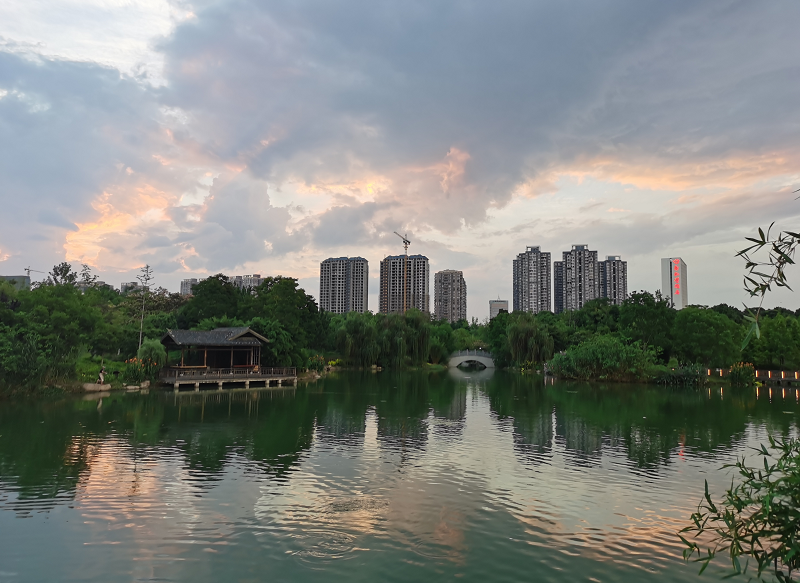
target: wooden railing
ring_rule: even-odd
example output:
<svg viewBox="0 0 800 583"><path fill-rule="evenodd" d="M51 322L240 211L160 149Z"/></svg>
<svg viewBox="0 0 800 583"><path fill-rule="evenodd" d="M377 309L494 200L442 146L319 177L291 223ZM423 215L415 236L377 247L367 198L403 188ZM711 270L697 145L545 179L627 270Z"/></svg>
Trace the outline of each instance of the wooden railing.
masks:
<svg viewBox="0 0 800 583"><path fill-rule="evenodd" d="M185 367L170 367L161 370L160 378L165 381L176 379L187 380L191 379L204 380L212 380L219 379L223 380L236 379L248 380L275 377L296 377L296 367L273 367L247 366L241 367L214 369L209 368Z"/></svg>
<svg viewBox="0 0 800 583"><path fill-rule="evenodd" d="M776 370L754 370L756 380L761 381L796 381L800 382L800 371ZM730 369L713 369L707 369L707 376L711 377L724 378L728 377L730 374Z"/></svg>

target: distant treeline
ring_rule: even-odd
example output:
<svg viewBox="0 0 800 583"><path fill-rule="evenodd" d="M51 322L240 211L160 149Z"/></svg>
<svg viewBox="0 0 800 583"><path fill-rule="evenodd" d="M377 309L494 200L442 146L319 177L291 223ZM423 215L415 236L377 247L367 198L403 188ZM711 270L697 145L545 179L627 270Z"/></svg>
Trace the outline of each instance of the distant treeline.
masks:
<svg viewBox="0 0 800 583"><path fill-rule="evenodd" d="M740 348L746 329L743 313L732 306L691 307L676 312L657 294L636 291L619 307L602 299L587 303L581 310L559 314L502 313L490 322L437 322L414 309L406 314L361 314L333 315L320 311L314 299L293 278L271 277L254 289L237 289L225 275L215 275L196 285L191 298L159 289L121 293L94 285L88 268L78 275L66 263L55 267L48 280L28 290L16 290L9 284L0 282L0 387L33 387L81 379L88 355L108 361L123 361L137 355L140 324L145 338L160 339L168 329L211 329L222 326L249 326L270 340L262 354L262 365L307 367L323 359L339 359L347 366L398 368L443 363L453 351L479 348L491 351L498 367L538 368L547 361L565 377L620 379L646 378L653 366L688 364L716 367L746 361L765 368L800 368L800 328L798 313L779 308L762 313L761 338L753 339L742 354Z"/></svg>

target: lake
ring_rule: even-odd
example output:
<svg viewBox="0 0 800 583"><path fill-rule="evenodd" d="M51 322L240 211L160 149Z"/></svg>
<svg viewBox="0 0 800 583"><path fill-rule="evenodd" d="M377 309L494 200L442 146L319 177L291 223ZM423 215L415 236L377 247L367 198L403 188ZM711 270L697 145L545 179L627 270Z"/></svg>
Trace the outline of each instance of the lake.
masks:
<svg viewBox="0 0 800 583"><path fill-rule="evenodd" d="M698 581L697 565L683 563L676 531L685 526L702 495L704 478L717 494L730 485L731 472L720 467L744 454L759 462L752 448L772 435L796 434L800 409L795 389L693 389L559 382L505 372L455 370L439 373L340 372L295 389L185 393L113 394L100 400L72 399L0 402L0 581L438 581ZM717 581L726 564L704 573L702 580Z"/></svg>

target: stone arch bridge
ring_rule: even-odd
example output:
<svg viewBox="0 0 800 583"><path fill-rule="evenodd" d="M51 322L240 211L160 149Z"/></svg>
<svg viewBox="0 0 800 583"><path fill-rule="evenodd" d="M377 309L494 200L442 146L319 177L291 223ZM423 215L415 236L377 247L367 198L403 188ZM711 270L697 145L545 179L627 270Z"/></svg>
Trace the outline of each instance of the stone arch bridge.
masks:
<svg viewBox="0 0 800 583"><path fill-rule="evenodd" d="M480 350L464 350L452 354L449 359L448 364L449 367L456 367L462 364L469 363L477 363L481 364L487 368L494 368L495 366L492 354L486 351Z"/></svg>

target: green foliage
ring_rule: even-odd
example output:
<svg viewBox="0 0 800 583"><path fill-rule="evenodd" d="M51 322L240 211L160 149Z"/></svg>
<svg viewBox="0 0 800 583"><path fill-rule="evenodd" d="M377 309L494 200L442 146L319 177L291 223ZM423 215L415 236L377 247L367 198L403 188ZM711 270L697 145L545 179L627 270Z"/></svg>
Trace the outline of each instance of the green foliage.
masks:
<svg viewBox="0 0 800 583"><path fill-rule="evenodd" d="M246 324L253 330L270 341L262 347L261 364L265 366L291 366L302 367L306 364L301 348L293 338L282 326L278 321L259 317L251 320Z"/></svg>
<svg viewBox="0 0 800 583"><path fill-rule="evenodd" d="M323 356L319 354L312 355L308 359L307 368L314 371L318 373L325 369L325 360Z"/></svg>
<svg viewBox="0 0 800 583"><path fill-rule="evenodd" d="M773 317L762 317L760 321L760 334L752 339L742 352L745 360L752 362L758 367L767 368L792 368L800 367L800 324L795 317L779 313Z"/></svg>
<svg viewBox="0 0 800 583"><path fill-rule="evenodd" d="M689 560L696 555L695 561L702 564L701 574L718 553L726 553L731 560L732 575L747 573L748 560L742 566L742 559L754 558L757 566L757 578L769 572L782 582L794 581L793 573L800 569L800 440L794 439L778 440L770 436L770 447L761 446L759 453L763 456L763 468L746 466L744 458L729 466L738 469L741 482L727 490L723 499L716 504L713 500L706 481L704 498L691 518L692 524L681 530L679 535L685 546L684 559ZM686 538L711 537L706 544Z"/></svg>
<svg viewBox="0 0 800 583"><path fill-rule="evenodd" d="M713 310L693 306L689 306L677 312L674 319L673 332L673 352L686 362L702 364L708 367L726 367L730 365L740 357L740 341L741 328L725 316Z"/></svg>
<svg viewBox="0 0 800 583"><path fill-rule="evenodd" d="M146 380L155 380L161 368L158 363L148 359L133 358L125 361L125 369L123 373L123 382L127 384L139 384Z"/></svg>
<svg viewBox="0 0 800 583"><path fill-rule="evenodd" d="M54 267L44 285L57 286L67 285L72 286L77 282L78 274L74 272L71 265L67 262L62 262Z"/></svg>
<svg viewBox="0 0 800 583"><path fill-rule="evenodd" d="M616 337L607 335L595 337L554 356L550 363L550 368L554 374L561 377L582 380L596 379L614 381L633 381L646 379L649 368L653 365L655 358L652 350L645 347L638 341L632 344L626 344Z"/></svg>
<svg viewBox="0 0 800 583"><path fill-rule="evenodd" d="M668 300L664 299L658 291L654 294L644 291L642 292L633 292L623 303L619 311L619 330L628 338L635 341L639 341L646 346L656 348L666 357L670 352L672 345L673 322L677 312L670 307Z"/></svg>
<svg viewBox="0 0 800 583"><path fill-rule="evenodd" d="M137 353L137 358L141 361L150 363L159 370L167 365L167 355L166 350L162 343L156 339L146 339L138 350Z"/></svg>
<svg viewBox="0 0 800 583"><path fill-rule="evenodd" d="M232 327L242 327L246 324L239 319L226 316L219 317L207 318L200 321L193 329L209 331L217 328Z"/></svg>
<svg viewBox="0 0 800 583"><path fill-rule="evenodd" d="M742 344L743 349L747 346L751 339L760 337L760 317L765 296L774 287L784 287L791 290L786 277L785 270L788 265L794 264L794 256L797 248L800 244L800 234L788 231L779 232L777 237L772 238L773 221L766 233L759 227L758 231L758 237L745 237L752 245L736 253L746 261L744 281L744 289L753 297L760 297L759 304L754 314L750 309L745 319L750 322L749 329ZM766 250L767 256L765 262L756 258L756 254Z"/></svg>
<svg viewBox="0 0 800 583"><path fill-rule="evenodd" d="M703 385L706 380L706 368L698 364L688 364L680 365L671 366L655 365L648 368L647 373L647 377L659 384L668 385L679 385L683 386L692 385Z"/></svg>
<svg viewBox="0 0 800 583"><path fill-rule="evenodd" d="M190 329L196 327L200 321L210 318L227 316L228 317L237 317L239 309L239 294L237 289L230 281L228 277L222 274L216 274L193 286L193 297L189 303L184 306L179 315L178 322L181 328Z"/></svg>
<svg viewBox="0 0 800 583"><path fill-rule="evenodd" d="M730 372L729 378L731 385L743 387L746 386L753 386L755 383L755 371L754 366L750 363L741 362L731 365Z"/></svg>
<svg viewBox="0 0 800 583"><path fill-rule="evenodd" d="M535 317L531 314L520 314L512 320L507 330L507 340L512 360L519 365L543 362L552 357L554 344L553 339L542 326L538 324Z"/></svg>
<svg viewBox="0 0 800 583"><path fill-rule="evenodd" d="M258 317L277 321L291 336L299 346L321 347L326 339L329 316L320 312L314 299L299 287L296 278L278 277L267 277L253 292L247 292L237 301L239 318L245 321Z"/></svg>
<svg viewBox="0 0 800 583"><path fill-rule="evenodd" d="M448 352L445 346L442 341L437 338L433 338L430 344L429 351L429 359L432 364L438 364L445 360L448 356Z"/></svg>

